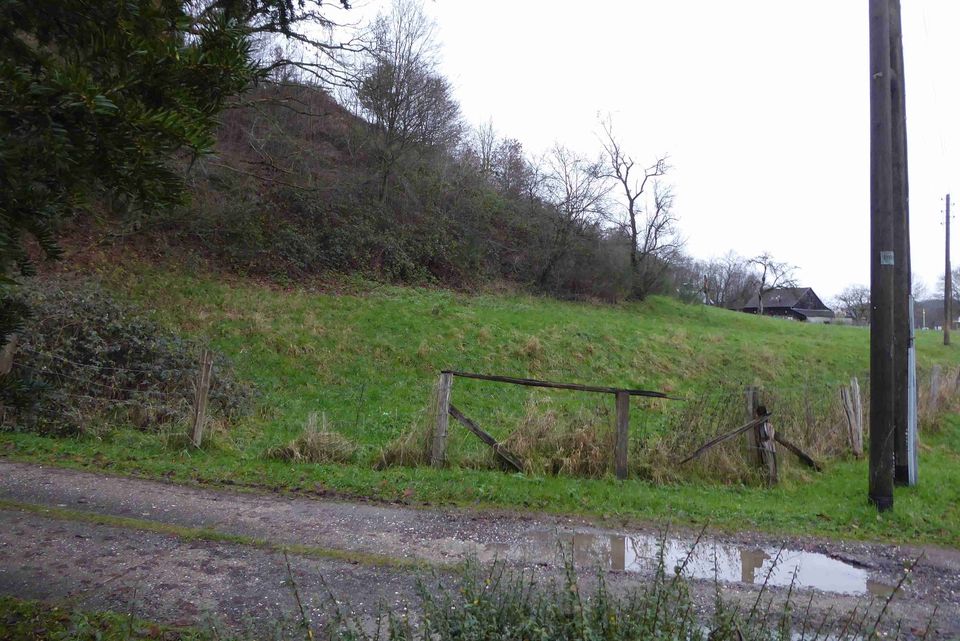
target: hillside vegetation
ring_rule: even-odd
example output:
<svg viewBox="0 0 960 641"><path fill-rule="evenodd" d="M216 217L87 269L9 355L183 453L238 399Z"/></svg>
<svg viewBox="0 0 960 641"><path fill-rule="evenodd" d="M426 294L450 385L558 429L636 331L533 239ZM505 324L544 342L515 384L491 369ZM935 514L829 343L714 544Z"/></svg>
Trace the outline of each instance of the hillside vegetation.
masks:
<svg viewBox="0 0 960 641"><path fill-rule="evenodd" d="M187 427L178 423L156 432L123 427L65 441L17 432L3 434L7 454L169 477L323 491L332 490L392 499L480 504L700 522L896 539L907 537L957 543L958 425L949 418L925 423L920 487L898 492L898 509L879 520L865 500L866 462L852 460L847 453L836 387L858 374L866 385L868 332L860 328L809 325L752 316L655 297L640 303L600 306L505 293L456 294L449 291L379 285L360 280L342 281L324 291L274 287L156 268L101 266L101 277L111 288L147 308L162 325L208 342L232 360L238 375L257 389L252 416L219 426L200 452L168 436ZM531 464L524 474L506 474L496 468L484 445L453 423L450 470L390 465L388 453L423 430L437 371L446 368L572 382L662 390L683 399L678 401L635 399L632 406L631 480L622 486L609 475L612 396L546 391L457 379L453 402L492 434L518 449L525 438L538 441L520 452ZM817 475L782 457L784 482L773 490L764 489L744 462L741 440L724 446L703 460L678 469L676 460L708 438L743 422L743 386L762 385L777 429L825 462L826 472ZM304 435L307 424L336 440L340 464L270 458ZM917 358L923 371L938 363L955 372L960 357L934 333L920 333Z"/></svg>

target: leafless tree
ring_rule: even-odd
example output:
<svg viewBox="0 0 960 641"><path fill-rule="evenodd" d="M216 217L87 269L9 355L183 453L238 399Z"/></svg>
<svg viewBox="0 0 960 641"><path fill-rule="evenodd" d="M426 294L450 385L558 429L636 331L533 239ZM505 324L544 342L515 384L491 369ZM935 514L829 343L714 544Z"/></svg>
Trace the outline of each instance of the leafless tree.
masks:
<svg viewBox="0 0 960 641"><path fill-rule="evenodd" d="M494 164L494 157L497 150L498 142L497 134L493 124L492 119L488 119L485 123L475 128L472 135L472 143L473 151L476 156L479 173L485 178L490 178L493 172Z"/></svg>
<svg viewBox="0 0 960 641"><path fill-rule="evenodd" d="M870 288L862 285L850 285L837 295L833 304L836 310L851 318L854 323L861 324L869 322L870 318Z"/></svg>
<svg viewBox="0 0 960 641"><path fill-rule="evenodd" d="M605 212L606 198L610 189L602 176L600 164L589 160L560 145L556 145L546 157L542 188L542 198L556 209L556 219L551 241L538 281L539 286L545 286L557 265L568 253L576 233L597 222Z"/></svg>
<svg viewBox="0 0 960 641"><path fill-rule="evenodd" d="M782 287L792 287L796 286L794 274L796 268L788 263L775 260L769 252L765 252L748 260L749 263L755 267L757 279L758 314L763 314L763 298L764 294L774 289Z"/></svg>
<svg viewBox="0 0 960 641"><path fill-rule="evenodd" d="M263 2L235 2L228 0L186 0L185 10L193 15L221 14L227 19L245 26L252 37L255 50L262 52L281 51L282 55L271 57L263 63L261 70L265 76L274 80L295 78L297 82L328 88L347 85L353 80L347 58L363 50L364 46L361 40L355 36L356 26L349 23L350 0L298 0L270 3L270 10L265 10Z"/></svg>
<svg viewBox="0 0 960 641"><path fill-rule="evenodd" d="M953 307L955 309L960 309L960 287L956 284L960 283L960 267L952 269L952 280L953 286L951 291L952 295ZM935 296L942 301L944 297L945 280L942 274L938 278L935 292Z"/></svg>
<svg viewBox="0 0 960 641"><path fill-rule="evenodd" d="M621 209L614 217L614 223L626 229L629 234L633 248L630 254L630 267L639 285L638 294L643 297L662 266L681 246L676 227L677 220L673 213L673 196L671 190L656 180L665 175L669 168L666 156L658 158L650 165L638 166L633 158L624 148L614 132L611 119L601 120L605 160L604 177L614 182L621 197ZM654 190L652 202L648 206L644 200L644 194L652 183Z"/></svg>
<svg viewBox="0 0 960 641"><path fill-rule="evenodd" d="M914 273L911 279L912 283L911 290L911 294L916 301L922 301L929 296L929 290L926 283Z"/></svg>
<svg viewBox="0 0 960 641"><path fill-rule="evenodd" d="M745 304L757 289L757 279L746 259L731 251L723 256L705 263L702 268L704 301L706 304L723 307Z"/></svg>
<svg viewBox="0 0 960 641"><path fill-rule="evenodd" d="M416 146L449 148L459 140L462 128L460 111L449 83L437 70L437 47L434 35L434 25L416 0L394 0L391 13L377 17L371 32L371 44L362 69L356 92L362 115L370 121L379 133L377 153L380 159L380 179L379 194L381 201L385 198L389 179L404 155Z"/></svg>

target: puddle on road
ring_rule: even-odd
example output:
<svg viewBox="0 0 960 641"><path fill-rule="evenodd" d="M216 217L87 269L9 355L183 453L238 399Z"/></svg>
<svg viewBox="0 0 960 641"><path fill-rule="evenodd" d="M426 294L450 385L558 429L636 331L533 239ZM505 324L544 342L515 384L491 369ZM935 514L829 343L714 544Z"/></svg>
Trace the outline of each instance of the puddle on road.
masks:
<svg viewBox="0 0 960 641"><path fill-rule="evenodd" d="M626 536L586 533L535 532L524 536L517 544L494 544L486 546L480 560L498 559L531 563L556 561L559 543L566 552L572 549L574 562L579 566L598 566L613 571L636 573L652 573L657 567L661 542L656 536ZM887 596L894 587L872 579L868 571L820 553L784 549L767 585L788 587L796 573L796 586L847 595ZM778 549L742 547L702 541L686 566L683 574L689 578L762 584L773 566ZM669 539L664 543L664 561L669 574L686 559L692 541Z"/></svg>

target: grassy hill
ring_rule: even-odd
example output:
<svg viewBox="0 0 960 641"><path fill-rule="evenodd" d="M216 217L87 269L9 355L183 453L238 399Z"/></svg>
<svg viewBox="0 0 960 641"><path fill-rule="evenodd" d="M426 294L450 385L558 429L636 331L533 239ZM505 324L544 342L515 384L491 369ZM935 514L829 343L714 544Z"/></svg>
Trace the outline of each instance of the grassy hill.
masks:
<svg viewBox="0 0 960 641"><path fill-rule="evenodd" d="M255 413L233 425L218 425L208 445L198 452L166 433L119 428L100 436L58 440L19 432L0 435L6 455L179 479L313 491L335 491L387 499L584 513L617 518L672 519L687 524L710 522L716 526L960 544L960 471L960 422L948 416L924 434L920 487L898 490L896 511L880 518L866 503L866 463L846 456L836 389L856 374L866 389L868 332L861 328L809 325L757 317L660 298L614 306L572 303L509 293L458 294L448 291L375 285L365 281L341 281L323 290L285 289L159 269L102 267L101 279L121 295L139 303L166 326L203 339L232 359L241 377L256 386ZM613 412L611 396L549 391L457 379L453 393L454 403L496 437L524 449L539 462L523 475L497 471L484 447L457 425L451 425L451 468L441 471L425 467L383 466L383 452L422 430L437 372L442 368L667 391L682 401L635 399L632 406L631 480L621 484L611 478L607 464ZM782 456L785 479L770 491L752 478L739 441L681 470L674 461L707 438L743 422L743 386L762 385L777 428L826 462L824 474L806 471ZM300 436L313 413L315 420L356 447L344 465L271 460L266 453ZM920 333L917 357L922 371L936 364L955 369L960 362L957 348L945 348L934 333ZM551 464L551 447L567 448Z"/></svg>

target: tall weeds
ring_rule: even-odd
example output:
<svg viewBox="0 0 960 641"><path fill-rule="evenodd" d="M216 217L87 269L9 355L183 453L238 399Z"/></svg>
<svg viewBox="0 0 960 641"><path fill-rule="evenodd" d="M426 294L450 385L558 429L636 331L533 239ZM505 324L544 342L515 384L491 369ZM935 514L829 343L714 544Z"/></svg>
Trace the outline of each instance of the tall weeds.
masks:
<svg viewBox="0 0 960 641"><path fill-rule="evenodd" d="M460 577L437 575L419 585L420 608L405 608L415 613L416 621L392 611L383 613L372 624L344 614L338 607L331 624L326 630L326 638L339 641L467 641L552 639L618 641L653 639L668 641L786 641L796 638L801 625L804 641L871 639L884 624L885 604L873 604L864 609L818 616L795 605L792 585L786 596L768 597L764 584L752 604L728 599L717 581L712 612L704 613L703 605L693 597L689 583L682 576L684 563L668 568L661 553L654 576L627 592L610 589L602 572L589 580L579 578L569 559L561 576L547 579L531 571L512 569L501 563L485 566L470 564Z"/></svg>

